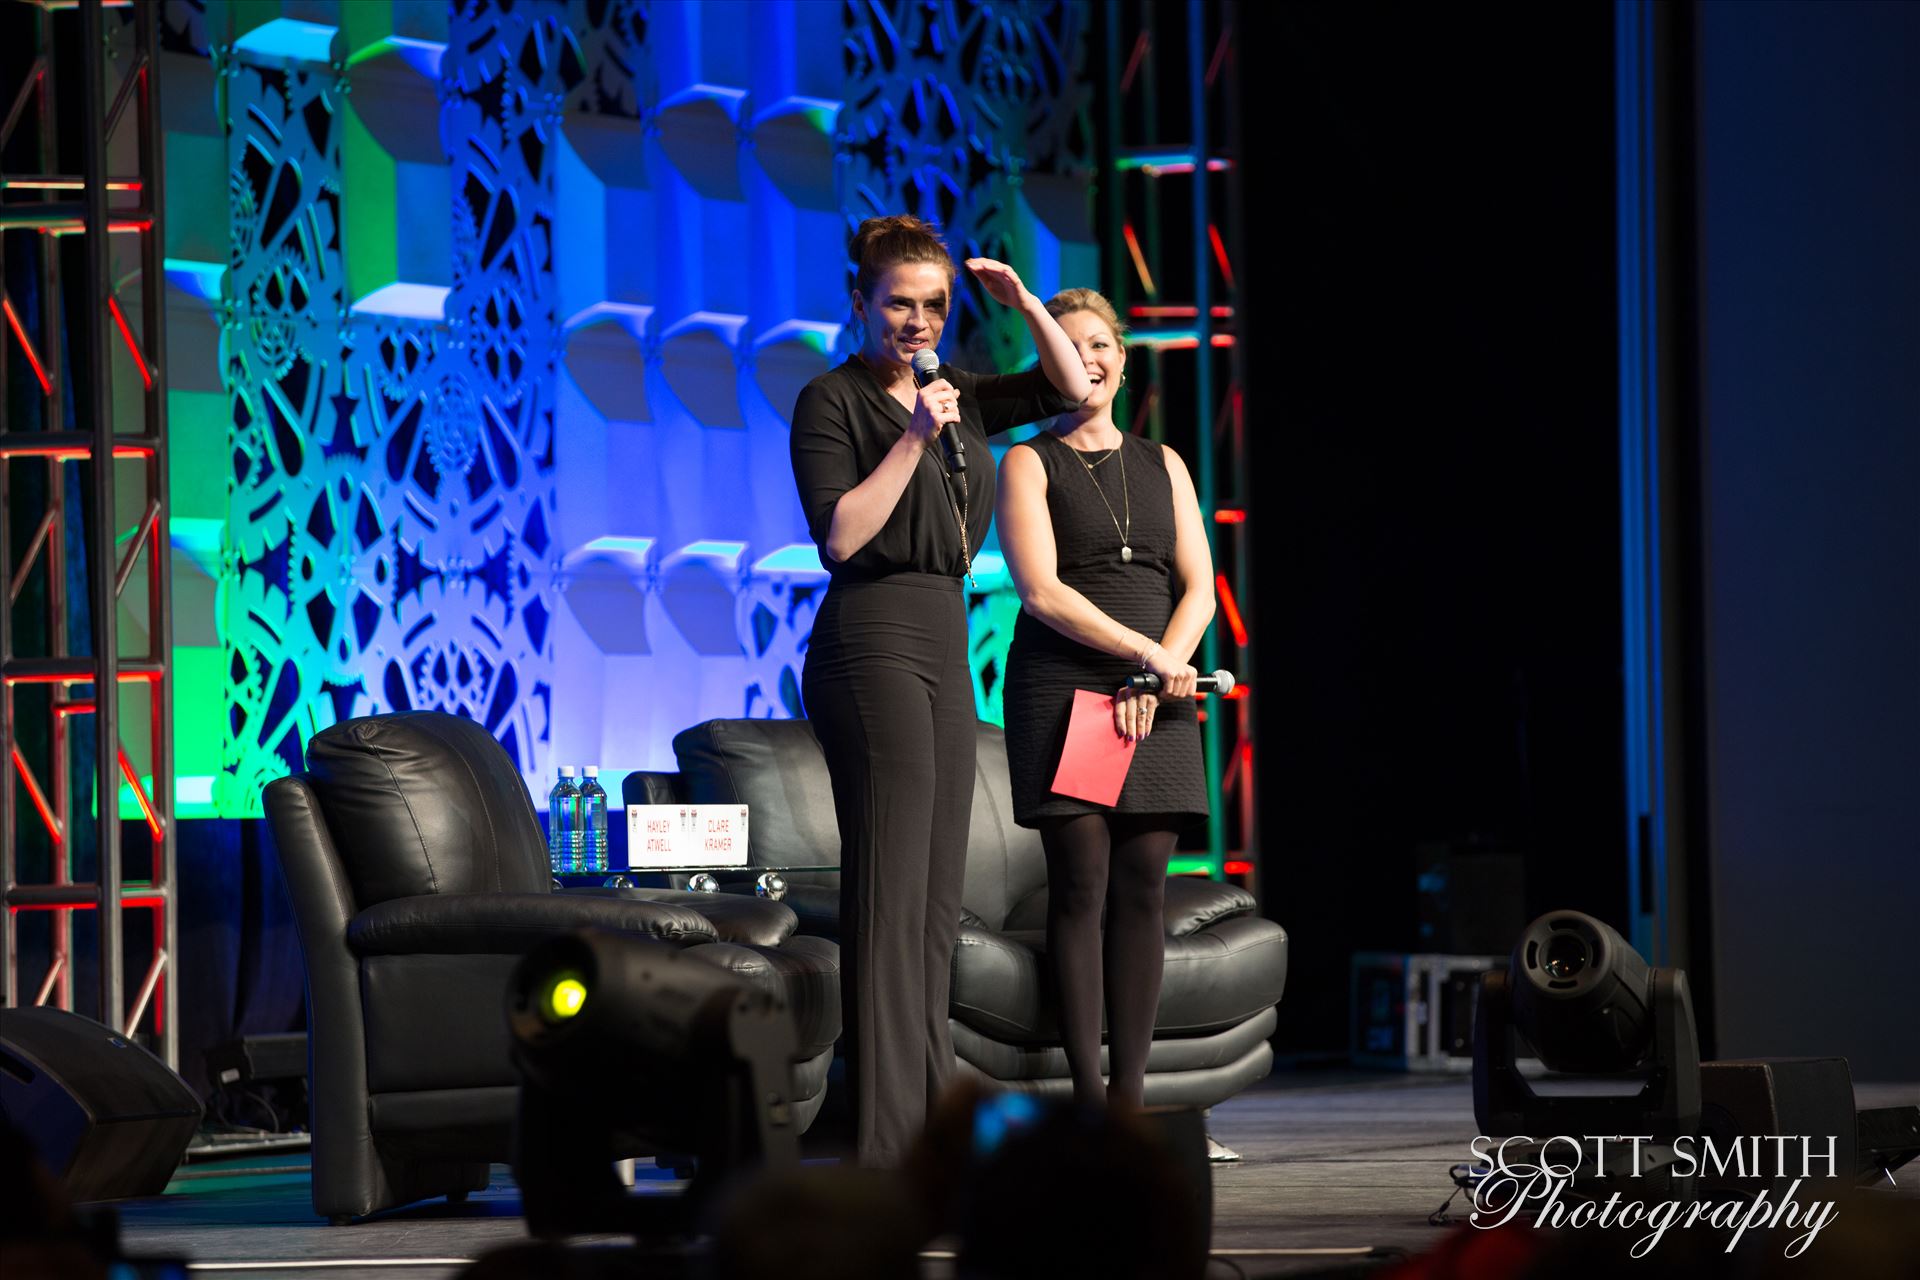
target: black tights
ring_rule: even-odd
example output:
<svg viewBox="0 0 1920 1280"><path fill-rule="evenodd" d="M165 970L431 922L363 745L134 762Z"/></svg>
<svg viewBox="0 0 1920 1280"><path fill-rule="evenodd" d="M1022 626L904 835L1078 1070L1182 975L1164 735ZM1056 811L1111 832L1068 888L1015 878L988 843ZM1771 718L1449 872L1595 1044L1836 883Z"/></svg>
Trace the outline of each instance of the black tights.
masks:
<svg viewBox="0 0 1920 1280"><path fill-rule="evenodd" d="M1177 837L1170 818L1153 815L1090 814L1059 820L1041 828L1049 875L1047 947L1056 984L1063 1041L1073 1080L1075 1101L1088 1106L1108 1102L1140 1107L1163 972L1164 952L1163 894L1167 864ZM1103 1085L1100 1054L1103 1006L1108 1024L1110 1083ZM1102 905L1106 914L1103 950Z"/></svg>

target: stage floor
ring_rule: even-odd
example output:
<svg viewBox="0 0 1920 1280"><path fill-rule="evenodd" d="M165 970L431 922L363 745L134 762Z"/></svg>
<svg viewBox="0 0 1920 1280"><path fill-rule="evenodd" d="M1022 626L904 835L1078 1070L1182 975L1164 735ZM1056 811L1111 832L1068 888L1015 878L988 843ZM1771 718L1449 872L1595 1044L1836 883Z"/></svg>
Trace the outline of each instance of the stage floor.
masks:
<svg viewBox="0 0 1920 1280"><path fill-rule="evenodd" d="M1212 1113L1210 1131L1244 1158L1214 1169L1214 1274L1269 1277L1368 1272L1395 1256L1430 1249L1444 1234L1426 1221L1449 1195L1448 1167L1466 1158L1475 1127L1468 1081L1372 1073L1283 1071ZM527 1239L513 1182L500 1166L489 1189L460 1207L434 1202L345 1227L329 1227L312 1215L304 1159L263 1156L245 1162L268 1171L221 1175L216 1165L191 1165L162 1198L126 1203L121 1210L124 1247L130 1255L187 1258L196 1273L255 1279L376 1276L399 1280L442 1280L490 1249ZM1920 1086L1859 1085L1860 1107L1920 1103ZM1894 1194L1920 1207L1920 1162L1901 1171ZM922 1262L925 1277L948 1277L952 1266L935 1251ZM594 1249L625 1243L607 1238L580 1242Z"/></svg>

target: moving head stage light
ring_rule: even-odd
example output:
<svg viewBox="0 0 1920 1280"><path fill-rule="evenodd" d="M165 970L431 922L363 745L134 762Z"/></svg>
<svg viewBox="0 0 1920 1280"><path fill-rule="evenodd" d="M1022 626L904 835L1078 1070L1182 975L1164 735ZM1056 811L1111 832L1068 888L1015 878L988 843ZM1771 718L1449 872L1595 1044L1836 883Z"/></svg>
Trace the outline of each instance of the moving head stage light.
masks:
<svg viewBox="0 0 1920 1280"><path fill-rule="evenodd" d="M1492 971L1483 977L1475 1024L1474 1093L1476 1121L1488 1136L1617 1134L1651 1136L1657 1144L1700 1131L1701 1077L1698 1038L1686 976L1678 969L1652 968L1609 926L1581 912L1553 911L1536 919L1521 935L1507 972ZM1525 1039L1549 1071L1571 1075L1643 1078L1643 1087L1631 1096L1538 1094L1519 1073L1516 1033ZM1642 1161L1642 1174L1671 1157L1671 1150L1620 1146L1619 1159ZM1605 1171L1615 1175L1632 1171L1624 1167Z"/></svg>
<svg viewBox="0 0 1920 1280"><path fill-rule="evenodd" d="M613 1231L643 1236L688 1233L714 1190L729 1172L750 1164L793 1165L799 1161L791 1069L797 1036L784 1003L723 970L660 943L606 931L584 930L543 944L522 958L507 989L513 1058L524 1079L515 1138L514 1169L530 1231L537 1236ZM629 1195L619 1183L613 1163L641 1151L692 1155L697 1172L683 1194Z"/></svg>

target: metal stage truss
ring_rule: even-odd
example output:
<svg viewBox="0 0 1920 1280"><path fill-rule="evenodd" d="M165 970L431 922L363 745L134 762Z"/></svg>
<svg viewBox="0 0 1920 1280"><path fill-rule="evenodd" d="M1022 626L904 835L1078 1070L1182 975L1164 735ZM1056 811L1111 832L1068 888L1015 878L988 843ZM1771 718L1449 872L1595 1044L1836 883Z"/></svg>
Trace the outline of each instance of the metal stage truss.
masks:
<svg viewBox="0 0 1920 1280"><path fill-rule="evenodd" d="M1236 4L1194 0L1175 6L1148 0L1108 0L1103 11L1105 88L1101 194L1105 274L1109 297L1132 329L1131 403L1116 407L1124 429L1174 446L1190 464L1210 539L1216 575L1216 618L1193 662L1204 672L1226 666L1240 681L1229 699L1207 698L1202 707L1202 730L1211 813L1205 857L1177 859L1173 870L1201 870L1258 886L1253 726L1248 700L1255 682L1246 619L1251 615L1253 575L1246 479L1249 473L1241 394L1243 351L1236 339L1238 215Z"/></svg>
<svg viewBox="0 0 1920 1280"><path fill-rule="evenodd" d="M9 596L0 614L0 736L0 896L0 952L5 955L5 1001L75 1008L76 977L97 968L98 1006L78 1010L152 1045L170 1066L178 1061L176 906L167 449L157 3L109 12L99 0L43 0L31 17L38 44L23 82L0 89L0 388L0 559ZM129 796L150 839L151 857L122 857L122 794ZM151 954L143 970L128 971L127 943L148 937L139 913L151 921ZM48 929L25 923L32 913L47 913ZM145 491L116 481L137 474ZM122 723L139 730L128 749Z"/></svg>

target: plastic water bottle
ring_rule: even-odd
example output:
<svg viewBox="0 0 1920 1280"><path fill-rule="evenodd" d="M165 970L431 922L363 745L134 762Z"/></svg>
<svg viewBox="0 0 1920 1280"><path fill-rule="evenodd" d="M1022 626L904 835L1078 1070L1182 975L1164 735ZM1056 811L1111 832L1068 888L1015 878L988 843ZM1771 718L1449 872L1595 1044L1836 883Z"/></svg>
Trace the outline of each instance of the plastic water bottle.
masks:
<svg viewBox="0 0 1920 1280"><path fill-rule="evenodd" d="M551 870L556 875L578 871L583 845L581 791L574 781L576 770L574 766L562 766L559 771L559 778L549 794L548 835Z"/></svg>
<svg viewBox="0 0 1920 1280"><path fill-rule="evenodd" d="M585 837L585 864L581 869L592 872L605 872L608 868L608 796L598 780L599 770L597 766L585 766L584 779L579 788L584 812L583 833Z"/></svg>

